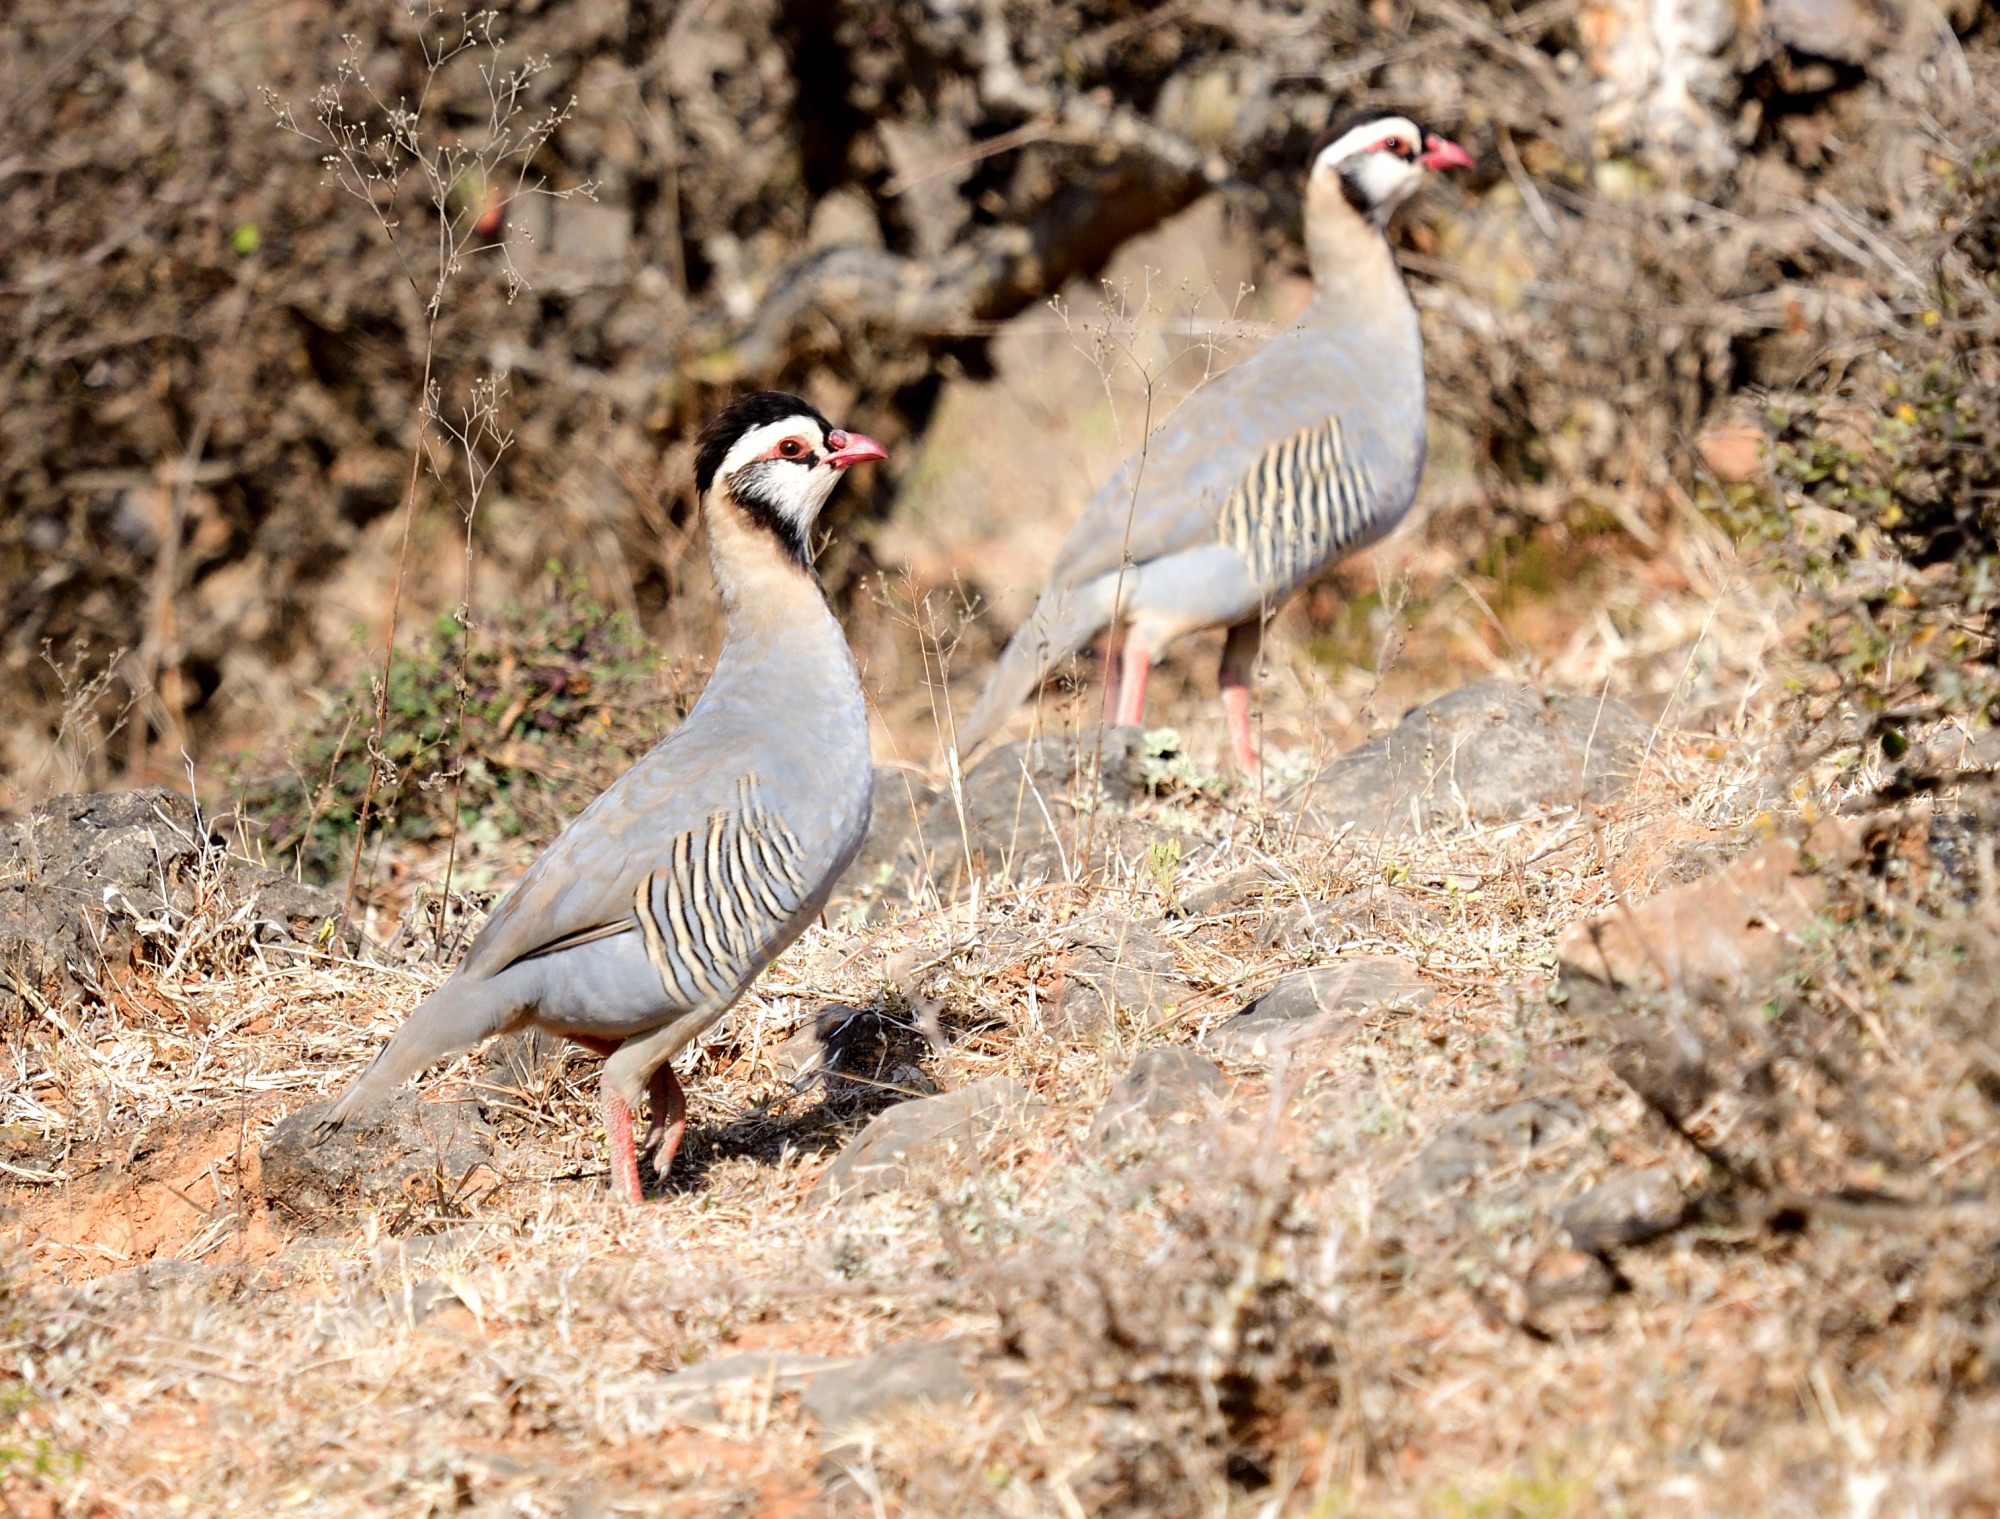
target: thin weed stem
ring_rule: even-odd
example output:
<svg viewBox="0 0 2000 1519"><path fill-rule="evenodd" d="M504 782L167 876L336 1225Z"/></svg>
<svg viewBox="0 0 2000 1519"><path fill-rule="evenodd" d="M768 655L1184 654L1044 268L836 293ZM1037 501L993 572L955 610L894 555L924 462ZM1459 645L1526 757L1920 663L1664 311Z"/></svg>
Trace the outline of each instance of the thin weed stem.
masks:
<svg viewBox="0 0 2000 1519"><path fill-rule="evenodd" d="M442 488L449 489L448 472L432 445L439 432L464 455L467 478L461 664L450 852L446 869L446 895L456 861L458 776L464 759L464 662L470 659L474 519L484 487L512 438L498 427L499 383L491 376L473 383L471 403L456 426L441 414L437 379L439 326L454 282L472 255L497 257L510 301L527 285L504 234L508 207L526 196L594 198L595 183L552 189L534 167L538 155L574 108L574 98L529 115L525 99L532 81L551 66L546 56L510 65L495 10L457 11L432 0L413 0L405 9L424 65L415 103L385 100L366 77L359 39L351 36L334 80L315 93L311 125L302 125L289 102L264 92L279 130L301 137L319 150L329 183L364 203L399 261L411 290L422 303L423 334L415 434L402 505L402 522L375 694L369 770L356 818L356 834L344 896L344 911L354 914L378 791L383 787L397 641L408 581L409 558L425 464ZM481 130L454 133L426 116L432 93L447 66L483 50L478 72L488 98ZM399 208L411 183L436 217L432 268L422 276L411 260Z"/></svg>

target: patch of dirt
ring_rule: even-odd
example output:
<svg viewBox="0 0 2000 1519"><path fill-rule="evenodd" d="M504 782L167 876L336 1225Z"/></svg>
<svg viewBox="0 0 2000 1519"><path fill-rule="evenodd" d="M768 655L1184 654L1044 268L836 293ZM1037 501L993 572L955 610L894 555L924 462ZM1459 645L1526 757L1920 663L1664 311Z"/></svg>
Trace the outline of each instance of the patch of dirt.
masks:
<svg viewBox="0 0 2000 1519"><path fill-rule="evenodd" d="M39 1275L74 1284L156 1262L260 1263L271 1259L288 1245L293 1233L259 1206L257 1137L270 1119L268 1102L232 1113L175 1120L146 1129L121 1143L115 1137L69 1157L70 1181L52 1186L15 1186L5 1200L14 1235Z"/></svg>

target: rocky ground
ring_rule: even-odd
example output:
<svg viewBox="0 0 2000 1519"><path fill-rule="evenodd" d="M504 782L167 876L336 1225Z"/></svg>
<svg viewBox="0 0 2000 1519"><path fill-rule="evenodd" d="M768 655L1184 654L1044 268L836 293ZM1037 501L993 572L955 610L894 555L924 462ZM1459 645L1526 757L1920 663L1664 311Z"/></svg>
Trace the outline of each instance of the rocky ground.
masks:
<svg viewBox="0 0 2000 1519"><path fill-rule="evenodd" d="M17 678L0 695L0 1509L13 1513L1166 1515L2000 1514L2000 893L1993 844L2000 203L1992 6L1658 0L1321 7L1069 3L910 7L886 41L876 6L546 0L508 22L536 77L556 198L508 213L493 262L429 314L396 274L403 251L258 104L262 85L304 105L353 52L385 99L439 87L426 130L474 147L487 86L469 54L442 79L394 6L81 7L34 0L0 20L17 147L0 160L0 306L20 340L0 363L0 660ZM450 966L484 908L554 828L687 708L713 631L690 514L687 436L724 392L771 381L897 443L898 469L845 499L825 566L874 702L879 821L838 902L684 1064L693 1129L642 1210L607 1202L594 1058L516 1038L448 1064L337 1142L312 1142L312 1117ZM1211 641L1155 676L1152 731L1095 729L1090 659L1051 684L1039 731L952 779L941 742L1084 499L1167 406L1297 308L1296 164L1331 104L1391 100L1468 143L1480 167L1425 195L1396 236L1424 320L1433 428L1424 502L1408 528L1317 582L1274 622L1257 715L1265 785L1217 775ZM411 474L432 343L451 407L479 380L510 440L485 496ZM474 185L403 175L395 216L455 218ZM358 890L356 919L272 863Z"/></svg>
<svg viewBox="0 0 2000 1519"><path fill-rule="evenodd" d="M1754 701L1652 712L1492 677L1425 703L1307 778L1248 797L1201 773L1173 733L1086 729L998 749L952 787L885 770L877 829L838 902L692 1060L690 1143L639 1211L607 1202L591 1058L511 1038L436 1072L364 1130L313 1143L314 1110L443 972L430 931L368 950L333 933L333 901L233 859L221 821L162 791L52 803L10 831L0 926L11 938L5 1170L11 1218L4 1501L16 1513L951 1514L1991 1514L2000 1498L1992 957L1992 864L1974 748L1954 800L1864 808L1859 781L1782 769L1771 715Z"/></svg>

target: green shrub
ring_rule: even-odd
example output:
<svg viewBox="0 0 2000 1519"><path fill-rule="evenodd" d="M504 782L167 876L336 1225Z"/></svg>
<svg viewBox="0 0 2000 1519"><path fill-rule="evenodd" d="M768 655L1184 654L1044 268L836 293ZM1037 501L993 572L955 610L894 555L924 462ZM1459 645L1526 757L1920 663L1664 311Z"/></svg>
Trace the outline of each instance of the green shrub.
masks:
<svg viewBox="0 0 2000 1519"><path fill-rule="evenodd" d="M1932 273L1927 301L1878 352L1861 357L1829 395L1781 400L1771 409L1773 496L1738 495L1738 524L1784 543L1818 611L1801 650L1811 671L1801 695L1814 722L1834 725L1834 742L1874 741L1893 761L1904 758L1911 726L1953 716L1987 727L2000 719L2000 678L1994 617L2000 605L2000 227L2000 143L1971 158L1943 187L1940 229L1926 256Z"/></svg>
<svg viewBox="0 0 2000 1519"><path fill-rule="evenodd" d="M685 708L623 614L607 611L552 563L543 603L478 621L469 632L456 615L441 616L399 651L388 677L385 730L378 754L372 755L379 671L365 671L323 700L317 713L288 737L286 765L238 780L241 813L263 825L266 848L311 880L338 880L350 856L372 764L377 778L369 819L370 834L414 840L440 839L476 818L485 832L545 839L676 721Z"/></svg>

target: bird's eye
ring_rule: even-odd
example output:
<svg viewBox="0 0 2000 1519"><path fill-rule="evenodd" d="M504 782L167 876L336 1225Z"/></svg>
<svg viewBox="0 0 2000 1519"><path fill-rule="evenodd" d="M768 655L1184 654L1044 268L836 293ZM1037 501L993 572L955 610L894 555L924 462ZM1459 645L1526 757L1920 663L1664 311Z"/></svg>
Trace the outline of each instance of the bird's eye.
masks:
<svg viewBox="0 0 2000 1519"><path fill-rule="evenodd" d="M799 458L806 450L806 445L799 438L787 438L780 443L778 451L783 458Z"/></svg>

